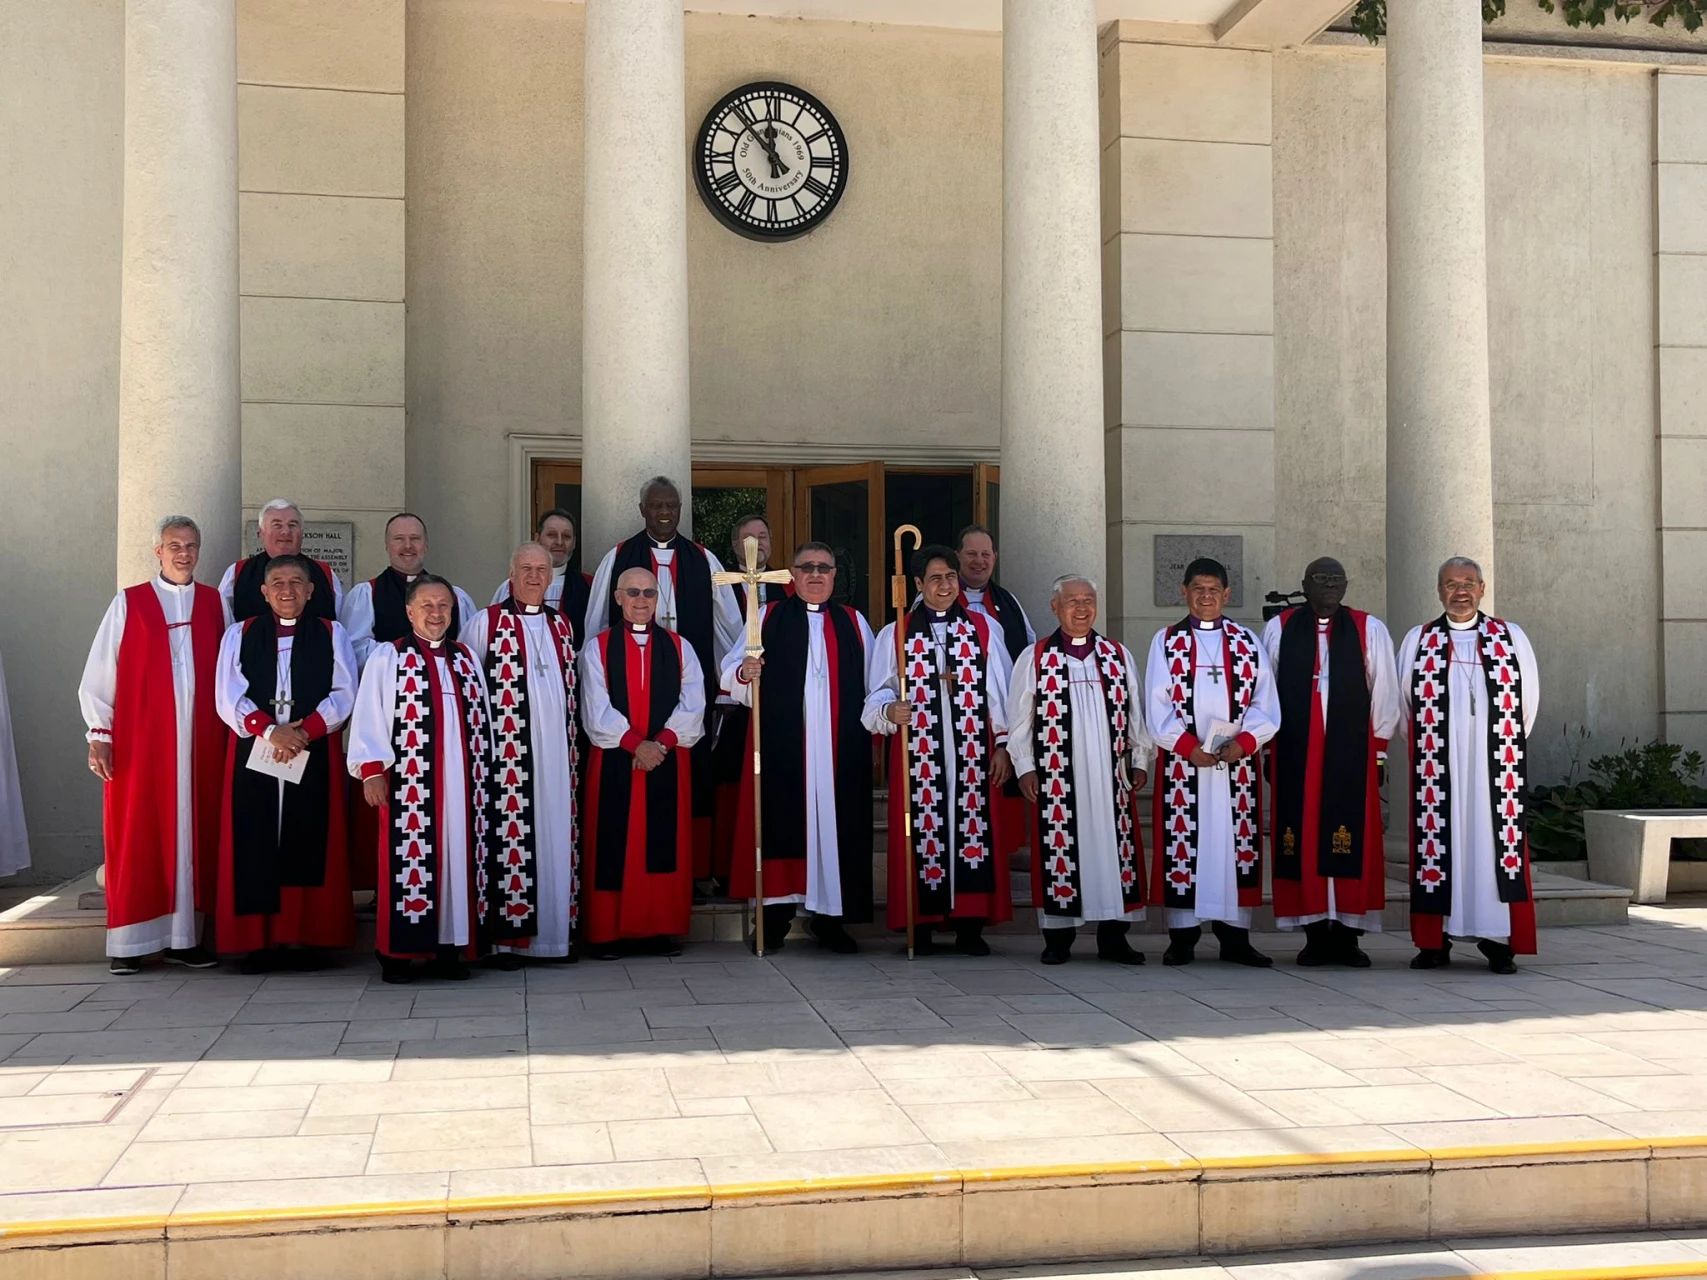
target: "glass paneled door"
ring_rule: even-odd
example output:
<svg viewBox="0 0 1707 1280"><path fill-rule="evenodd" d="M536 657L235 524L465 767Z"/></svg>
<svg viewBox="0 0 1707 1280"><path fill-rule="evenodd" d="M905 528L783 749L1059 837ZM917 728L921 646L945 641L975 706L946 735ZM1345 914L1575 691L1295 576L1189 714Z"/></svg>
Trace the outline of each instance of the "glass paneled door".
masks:
<svg viewBox="0 0 1707 1280"><path fill-rule="evenodd" d="M537 529L539 521L545 512L555 509L568 510L575 524L577 545L568 565L569 572L582 572L581 519L582 493L580 462L536 462L534 469L534 488L530 531Z"/></svg>
<svg viewBox="0 0 1707 1280"><path fill-rule="evenodd" d="M884 467L881 462L801 469L796 473L798 498L796 504L796 542L823 541L833 548L837 565L835 599L860 611L878 628L883 624L887 604L885 568Z"/></svg>

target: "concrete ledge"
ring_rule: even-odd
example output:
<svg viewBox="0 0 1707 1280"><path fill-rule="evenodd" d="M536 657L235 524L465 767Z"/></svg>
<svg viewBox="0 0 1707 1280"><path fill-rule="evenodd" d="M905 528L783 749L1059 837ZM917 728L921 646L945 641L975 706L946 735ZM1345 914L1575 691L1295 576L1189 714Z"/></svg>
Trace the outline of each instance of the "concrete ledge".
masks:
<svg viewBox="0 0 1707 1280"><path fill-rule="evenodd" d="M1670 842L1675 838L1707 837L1707 810L1587 811L1584 815L1590 876L1595 880L1631 888L1634 901L1642 905L1665 902L1670 871Z"/></svg>
<svg viewBox="0 0 1707 1280"><path fill-rule="evenodd" d="M66 1216L0 1223L0 1271L9 1276L190 1277L263 1273L273 1280L433 1273L454 1280L574 1276L623 1280L692 1280L713 1276L1130 1259L1316 1245L1474 1237L1521 1228L1630 1230L1707 1226L1707 1136L1430 1148L1024 1167L978 1168L742 1183L600 1188L508 1196L440 1197L349 1205L304 1205L238 1210L75 1215L81 1201L96 1209L125 1194L177 1198L182 1187L56 1193L43 1208Z"/></svg>

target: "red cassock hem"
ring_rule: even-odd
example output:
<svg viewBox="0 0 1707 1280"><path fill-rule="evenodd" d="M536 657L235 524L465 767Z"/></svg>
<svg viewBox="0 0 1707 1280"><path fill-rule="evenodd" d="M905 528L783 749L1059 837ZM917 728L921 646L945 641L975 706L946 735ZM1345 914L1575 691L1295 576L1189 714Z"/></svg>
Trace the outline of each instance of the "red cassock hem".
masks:
<svg viewBox="0 0 1707 1280"><path fill-rule="evenodd" d="M687 752L678 753L676 870L661 875L646 871L647 814L644 788L645 772L633 769L628 755L620 750L608 751L595 747L590 750L586 791L587 819L584 838L584 883L588 886L579 934L586 943L597 945L625 938L687 935L691 924L693 858L691 807L691 758ZM596 881L596 855L599 818L598 803L602 773L608 763L632 773L622 891L601 891L591 887Z"/></svg>
<svg viewBox="0 0 1707 1280"><path fill-rule="evenodd" d="M221 831L214 941L218 954L233 955L284 945L314 946L335 949L353 947L356 932L350 885L344 788L334 782L345 771L342 747L337 735L323 739L334 781L328 789L328 841L323 885L314 888L286 887L280 890L280 910L266 915L238 915L234 910L230 797L237 742L233 734L225 770L225 802Z"/></svg>

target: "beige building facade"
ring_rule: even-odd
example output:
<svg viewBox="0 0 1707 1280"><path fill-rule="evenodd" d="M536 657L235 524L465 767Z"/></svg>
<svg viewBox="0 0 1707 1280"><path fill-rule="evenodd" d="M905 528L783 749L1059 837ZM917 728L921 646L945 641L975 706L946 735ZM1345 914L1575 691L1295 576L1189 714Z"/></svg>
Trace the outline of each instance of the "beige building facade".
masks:
<svg viewBox="0 0 1707 1280"><path fill-rule="evenodd" d="M1347 564L1353 604L1384 614L1398 634L1435 609L1426 581L1441 557L1468 552L1489 562L1498 607L1534 637L1546 683L1531 776L1562 775L1580 727L1591 754L1655 735L1707 747L1707 37L1637 25L1577 33L1523 0L1497 25L1463 24L1456 0L1412 0L1382 49L1340 31L1333 0L773 0L181 0L0 0L0 389L0 627L38 879L65 878L100 859L99 794L87 771L74 691L88 641L115 586L146 575L153 519L180 508L204 520L208 582L238 553L243 520L281 493L352 534L355 578L384 568L383 521L404 506L428 519L434 567L484 599L542 504L579 502L589 558L631 530L636 481L661 470L763 505L786 535L831 533L863 603L880 608L893 524L998 520L1008 581L1038 619L1054 573L1088 571L1105 582L1105 627L1137 647L1180 612L1167 583L1183 555L1221 549L1237 564L1242 619L1324 553ZM833 111L848 147L846 194L810 235L770 244L732 234L695 191L688 154L703 118L730 89L761 80L800 86Z"/></svg>

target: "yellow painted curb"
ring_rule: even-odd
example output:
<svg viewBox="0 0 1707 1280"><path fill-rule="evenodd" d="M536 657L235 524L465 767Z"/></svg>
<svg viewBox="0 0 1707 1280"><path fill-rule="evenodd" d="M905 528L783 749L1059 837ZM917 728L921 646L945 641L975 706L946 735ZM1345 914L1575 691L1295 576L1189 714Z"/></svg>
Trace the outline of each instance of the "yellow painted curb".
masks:
<svg viewBox="0 0 1707 1280"><path fill-rule="evenodd" d="M1655 1139L1606 1139L1569 1142L1198 1158L1190 1156L1124 1161L837 1176L709 1185L611 1189L435 1200L346 1204L0 1223L0 1241L45 1241L58 1237L110 1233L150 1233L202 1227L267 1227L307 1221L351 1221L419 1216L467 1217L562 1210L593 1210L699 1201L708 1207L729 1207L743 1202L832 1193L906 1193L994 1187L1004 1183L1099 1179L1164 1174L1195 1176L1218 1170L1257 1172L1319 1168L1326 1172L1353 1166L1407 1165L1619 1154L1654 1156L1655 1152L1707 1147L1707 1135ZM1673 1267L1525 1273L1524 1280L1565 1280L1569 1277L1603 1276L1620 1280L1691 1275L1687 1263ZM1707 1274L1707 1259L1695 1269Z"/></svg>
<svg viewBox="0 0 1707 1280"><path fill-rule="evenodd" d="M1646 1264L1624 1267L1543 1270L1523 1272L1476 1273L1466 1275L1461 1273L1425 1278L1423 1280L1661 1280L1665 1278L1707 1276L1707 1258L1697 1262Z"/></svg>

